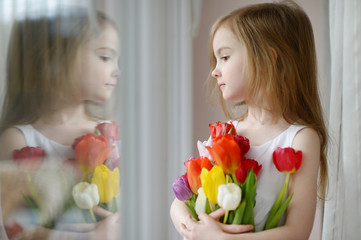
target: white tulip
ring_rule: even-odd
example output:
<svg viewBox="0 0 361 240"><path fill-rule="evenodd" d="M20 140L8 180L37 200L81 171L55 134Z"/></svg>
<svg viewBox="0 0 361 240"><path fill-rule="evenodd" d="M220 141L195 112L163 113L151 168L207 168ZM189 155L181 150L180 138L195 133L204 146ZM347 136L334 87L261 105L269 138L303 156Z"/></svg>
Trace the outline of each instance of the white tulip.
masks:
<svg viewBox="0 0 361 240"><path fill-rule="evenodd" d="M202 141L197 141L197 146L199 154L199 156L206 157L212 161L214 161L214 160L211 156L207 148L206 148L207 146L212 147L212 141L211 137L208 141L200 142Z"/></svg>
<svg viewBox="0 0 361 240"><path fill-rule="evenodd" d="M195 205L195 210L198 215L201 213L205 212L206 203L206 199L207 199L205 195L202 187L198 189L198 194Z"/></svg>
<svg viewBox="0 0 361 240"><path fill-rule="evenodd" d="M242 197L242 193L241 189L237 184L233 183L228 183L226 184L221 185L218 187L218 191L217 200L219 205L226 210L235 210L238 206L240 202Z"/></svg>
<svg viewBox="0 0 361 240"><path fill-rule="evenodd" d="M195 210L198 216L201 213L206 212L206 205L207 197L205 195L202 187L201 186L198 190L198 194L195 205ZM213 211L214 211L216 205L208 201L210 210Z"/></svg>
<svg viewBox="0 0 361 240"><path fill-rule="evenodd" d="M79 183L73 187L72 192L73 198L77 206L82 209L91 209L99 203L99 197L98 188L96 184L91 184L87 182L81 182Z"/></svg>

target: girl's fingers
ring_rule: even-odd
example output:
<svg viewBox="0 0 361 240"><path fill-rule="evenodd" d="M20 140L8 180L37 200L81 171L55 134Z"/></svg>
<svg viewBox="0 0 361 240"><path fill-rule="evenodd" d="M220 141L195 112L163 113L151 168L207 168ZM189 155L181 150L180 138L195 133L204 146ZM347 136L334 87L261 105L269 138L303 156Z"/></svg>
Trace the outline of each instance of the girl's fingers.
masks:
<svg viewBox="0 0 361 240"><path fill-rule="evenodd" d="M95 229L95 224L84 223L74 224L76 223L72 223L70 224L61 224L57 225L57 229L64 231L79 232L87 232L91 231Z"/></svg>
<svg viewBox="0 0 361 240"><path fill-rule="evenodd" d="M185 220L185 223L181 225L185 225L183 226L188 230L186 231L191 231L193 226L195 222L195 220L189 215L188 215Z"/></svg>
<svg viewBox="0 0 361 240"><path fill-rule="evenodd" d="M233 234L248 232L252 230L253 228L253 226L251 225L245 225L227 224L221 224L222 230L225 232Z"/></svg>
<svg viewBox="0 0 361 240"><path fill-rule="evenodd" d="M180 234L185 238L183 239L188 239L189 237L190 231L185 224L181 224L180 229Z"/></svg>
<svg viewBox="0 0 361 240"><path fill-rule="evenodd" d="M108 211L101 207L97 206L96 205L93 209L94 213L102 218L104 218L108 217L113 214L112 212Z"/></svg>
<svg viewBox="0 0 361 240"><path fill-rule="evenodd" d="M214 219L219 220L219 217L220 219L223 215L224 217L225 211L223 208L220 208L218 209L217 210L210 213L210 214L208 215Z"/></svg>

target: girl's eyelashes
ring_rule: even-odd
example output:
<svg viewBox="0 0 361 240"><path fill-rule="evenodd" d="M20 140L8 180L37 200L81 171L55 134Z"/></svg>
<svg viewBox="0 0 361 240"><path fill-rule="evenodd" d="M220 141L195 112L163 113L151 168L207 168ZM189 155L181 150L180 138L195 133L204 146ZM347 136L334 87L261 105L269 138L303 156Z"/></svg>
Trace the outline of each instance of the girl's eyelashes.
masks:
<svg viewBox="0 0 361 240"><path fill-rule="evenodd" d="M105 62L107 62L111 60L112 60L112 58L107 56L100 56L100 59Z"/></svg>
<svg viewBox="0 0 361 240"><path fill-rule="evenodd" d="M221 57L221 60L226 61L228 60L230 56L225 56Z"/></svg>

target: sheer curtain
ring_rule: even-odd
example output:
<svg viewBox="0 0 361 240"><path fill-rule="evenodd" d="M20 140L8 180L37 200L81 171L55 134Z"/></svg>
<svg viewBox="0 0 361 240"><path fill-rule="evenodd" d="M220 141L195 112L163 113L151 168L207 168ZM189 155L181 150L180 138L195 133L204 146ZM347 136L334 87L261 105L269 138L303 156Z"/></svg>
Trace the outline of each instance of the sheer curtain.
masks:
<svg viewBox="0 0 361 240"><path fill-rule="evenodd" d="M328 199L325 204L323 232L323 239L332 240L336 240L361 239L361 230L360 226L361 218L361 177L360 173L361 167L361 60L361 19L359 15L361 11L361 2L358 0L340 1L336 0L329 0L331 65L331 91L329 127L331 136L331 142L329 154L329 169L330 185Z"/></svg>
<svg viewBox="0 0 361 240"><path fill-rule="evenodd" d="M177 235L171 223L169 215L169 206L174 197L170 186L176 177L185 171L183 161L189 159L192 149L192 32L195 28L194 23L197 19L198 1L184 0L122 0L120 6L119 13L121 25L121 57L120 61L121 75L120 79L121 89L120 119L122 128L122 208L122 221L121 225L122 239L177 239Z"/></svg>

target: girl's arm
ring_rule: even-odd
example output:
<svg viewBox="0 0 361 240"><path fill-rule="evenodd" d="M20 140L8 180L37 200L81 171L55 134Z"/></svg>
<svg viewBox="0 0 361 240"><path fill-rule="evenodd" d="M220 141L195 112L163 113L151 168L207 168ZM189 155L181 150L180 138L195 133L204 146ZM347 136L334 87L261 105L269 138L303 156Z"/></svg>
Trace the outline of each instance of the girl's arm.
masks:
<svg viewBox="0 0 361 240"><path fill-rule="evenodd" d="M184 203L176 198L175 198L171 206L170 211L170 215L173 222L173 224L177 231L182 235L184 235L181 233L185 230L184 229L180 227L185 225L186 219L190 218L191 216L191 214L189 213L187 208Z"/></svg>
<svg viewBox="0 0 361 240"><path fill-rule="evenodd" d="M216 220L210 216L205 215L200 215L200 222L188 219L185 226L189 231L183 232L186 239L222 239L231 240L235 239L240 240L244 239L251 240L265 239L269 240L276 239L308 239L312 229L316 207L317 193L317 180L320 158L320 143L318 135L312 128L305 128L298 133L295 138L292 147L296 150L301 150L303 153L303 161L299 170L295 173L291 174L289 188L289 192L294 194L287 210L287 217L285 225L280 227L265 231L255 233L229 234L215 227ZM234 225L233 228L238 227Z"/></svg>
<svg viewBox="0 0 361 240"><path fill-rule="evenodd" d="M109 212L106 210L99 207L94 207L93 209L95 214L103 218L104 219L96 223L77 223L61 224L56 227L58 228L54 230L40 226L35 227L29 230L25 230L15 235L14 235L16 239L21 240L36 240L40 239L49 240L53 239L86 240L99 240L97 239L115 240L119 239L120 233L119 231L120 227L120 212L114 213Z"/></svg>
<svg viewBox="0 0 361 240"><path fill-rule="evenodd" d="M0 136L0 160L11 160L12 158L12 154L13 150L18 149L20 149L26 146L26 142L24 136L20 130L16 128L7 128Z"/></svg>

